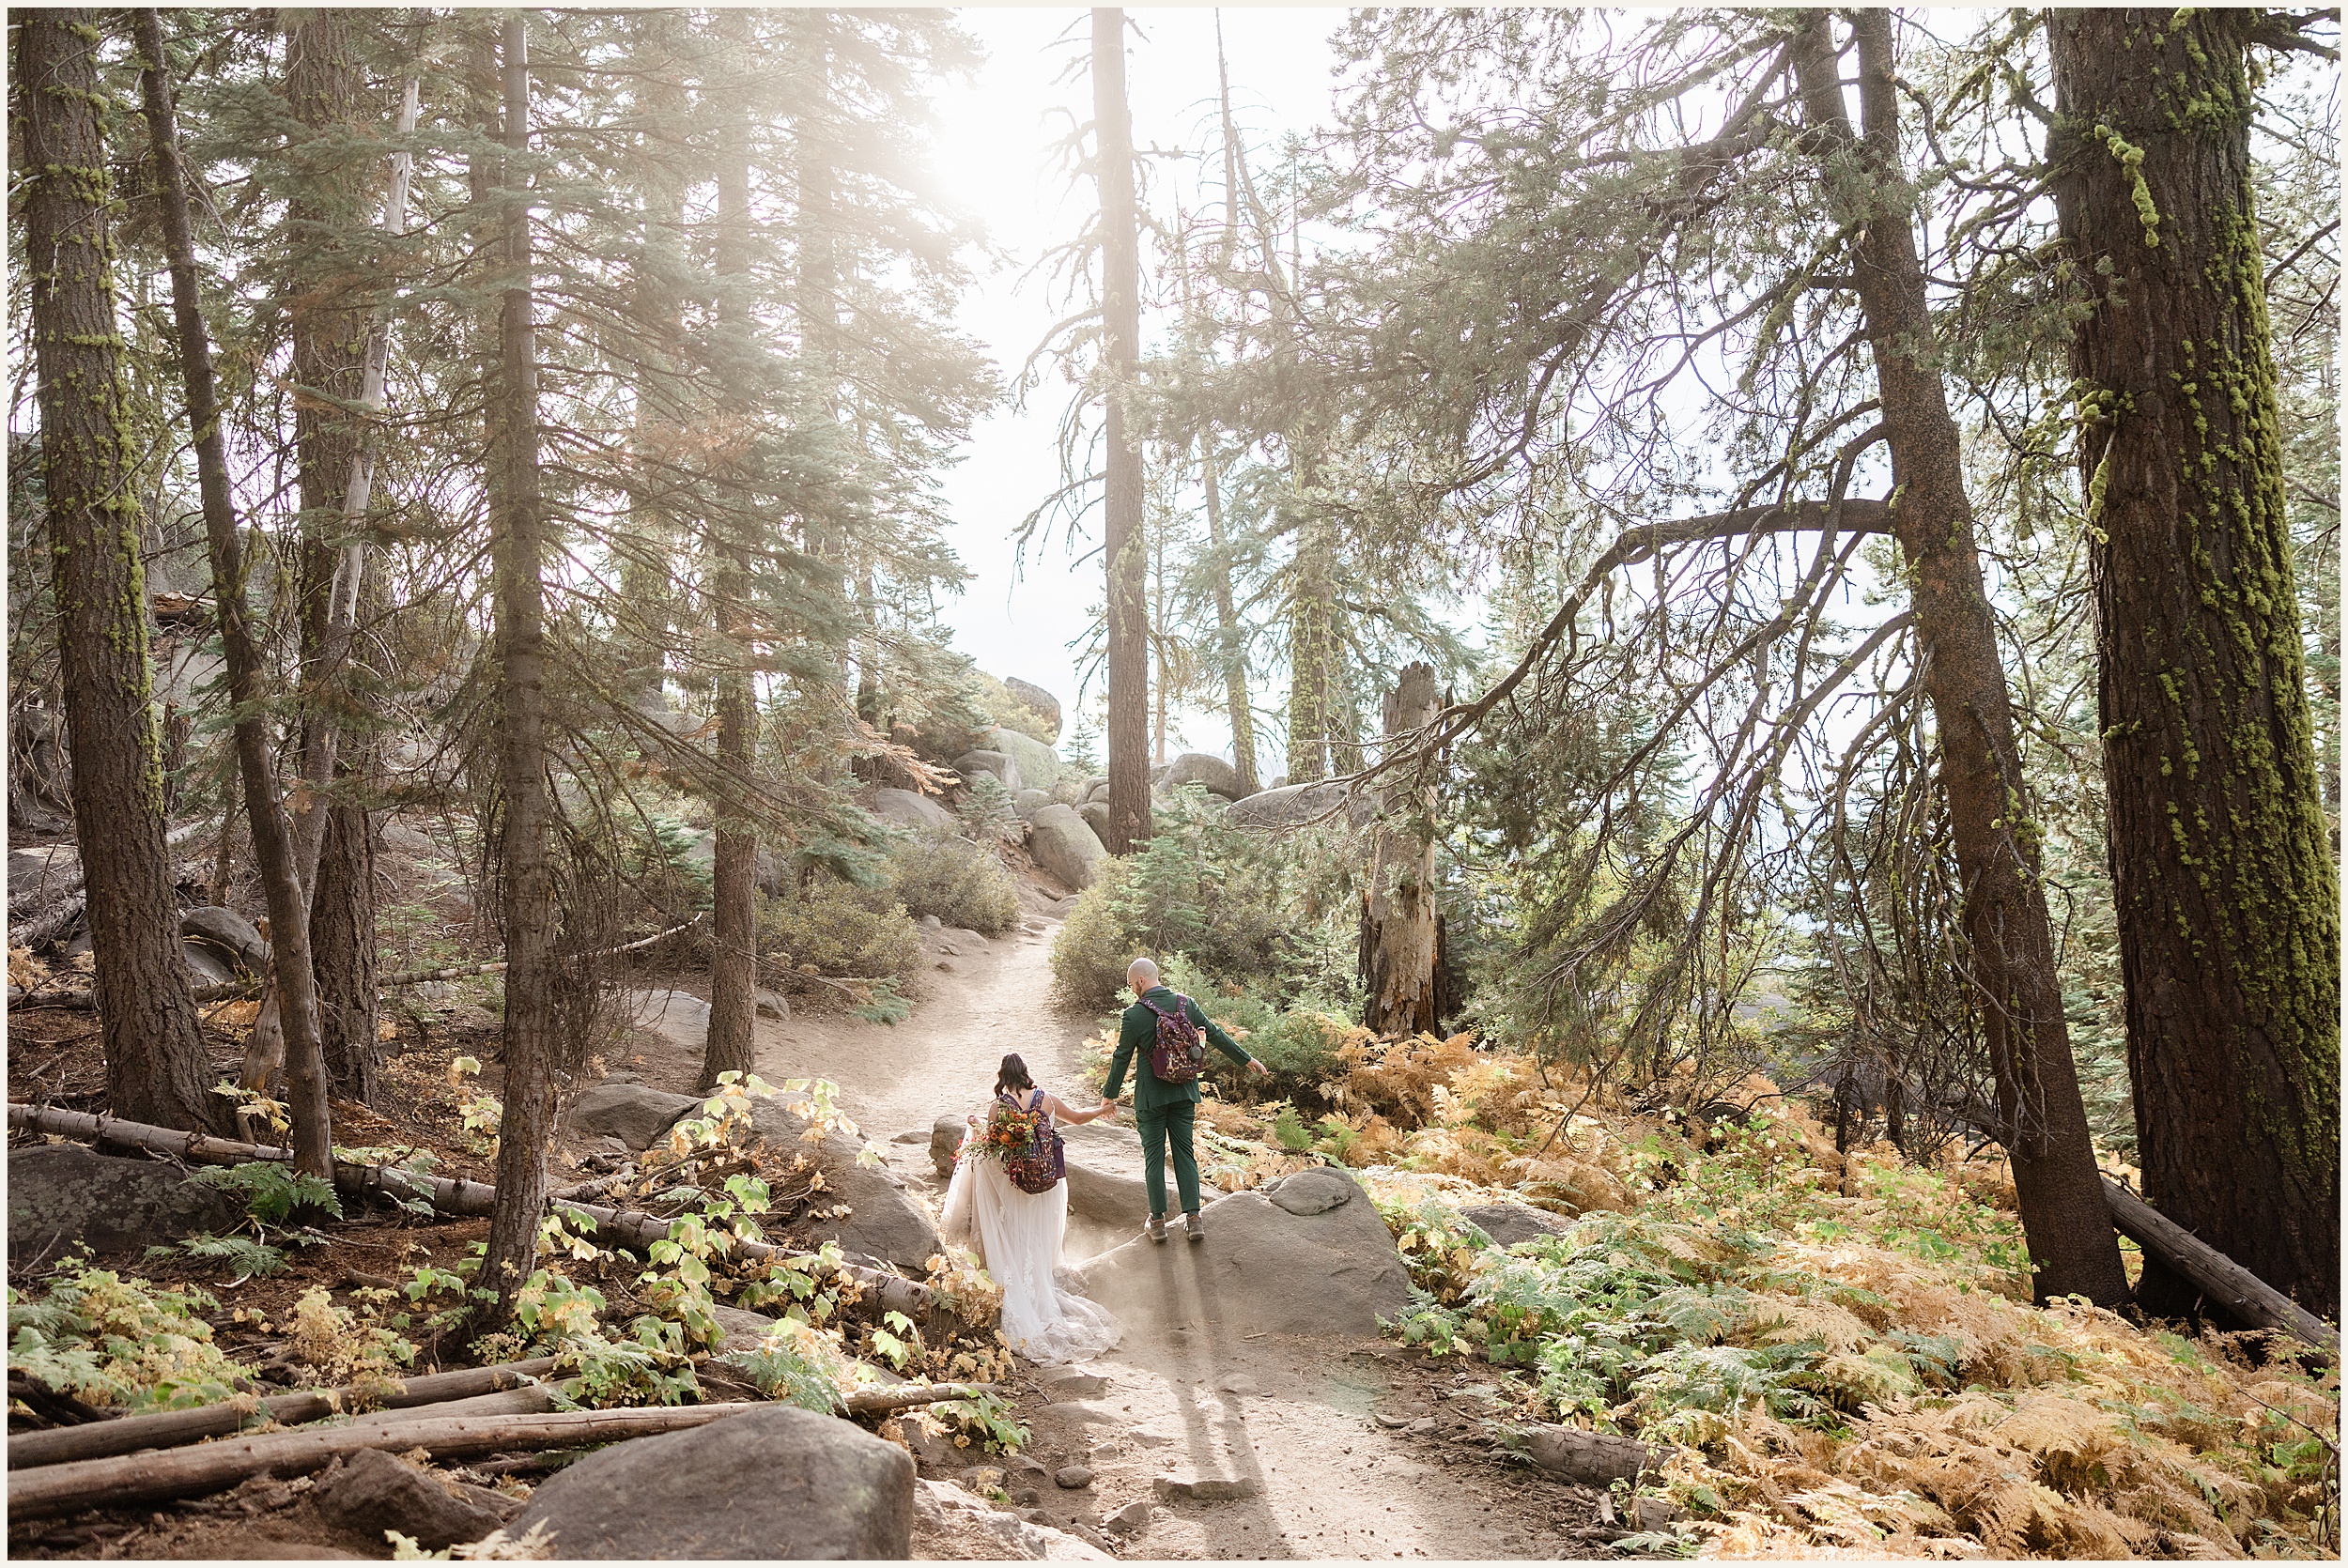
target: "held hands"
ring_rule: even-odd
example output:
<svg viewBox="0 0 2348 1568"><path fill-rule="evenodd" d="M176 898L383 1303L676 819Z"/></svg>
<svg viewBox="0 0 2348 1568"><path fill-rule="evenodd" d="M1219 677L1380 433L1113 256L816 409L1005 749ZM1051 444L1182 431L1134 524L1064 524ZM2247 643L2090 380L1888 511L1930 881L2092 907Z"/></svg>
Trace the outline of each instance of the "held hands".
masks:
<svg viewBox="0 0 2348 1568"><path fill-rule="evenodd" d="M1113 1117L1119 1103L1113 1099L1105 1097L1101 1101L1095 1115L1104 1117Z"/></svg>

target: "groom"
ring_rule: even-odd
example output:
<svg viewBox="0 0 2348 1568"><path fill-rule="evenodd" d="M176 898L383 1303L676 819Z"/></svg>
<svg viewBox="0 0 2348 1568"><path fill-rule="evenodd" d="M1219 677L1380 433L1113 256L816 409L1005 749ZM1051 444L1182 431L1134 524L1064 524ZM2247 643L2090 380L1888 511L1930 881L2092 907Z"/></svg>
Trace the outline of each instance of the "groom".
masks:
<svg viewBox="0 0 2348 1568"><path fill-rule="evenodd" d="M1165 1148L1169 1141L1187 1238L1195 1242L1203 1238L1197 1168L1193 1145L1195 1113L1201 1095L1197 1081L1171 1084L1159 1080L1149 1065L1158 1020L1152 1006L1169 1012L1180 1004L1213 1047L1260 1077L1268 1070L1206 1017L1197 1004L1161 984L1157 965L1149 958L1136 958L1127 971L1128 983L1139 1000L1123 1012L1119 1040L1102 1102L1103 1112L1113 1110L1128 1068L1139 1053L1134 1082L1135 1124L1143 1143L1146 1188L1151 1210L1145 1233L1155 1243L1166 1240Z"/></svg>

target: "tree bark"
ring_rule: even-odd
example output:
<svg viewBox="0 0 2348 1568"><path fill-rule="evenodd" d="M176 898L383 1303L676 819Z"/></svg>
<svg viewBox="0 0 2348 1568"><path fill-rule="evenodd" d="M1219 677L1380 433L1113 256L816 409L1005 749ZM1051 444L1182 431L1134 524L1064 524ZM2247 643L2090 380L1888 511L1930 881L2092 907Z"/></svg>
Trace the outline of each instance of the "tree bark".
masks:
<svg viewBox="0 0 2348 1568"><path fill-rule="evenodd" d="M1294 528L1296 541L1289 605L1290 676L1288 776L1290 785L1327 778L1345 769L1336 761L1339 723L1337 709L1337 636L1336 592L1336 545L1332 522L1311 498L1310 468L1301 458L1291 462L1291 505L1297 514Z"/></svg>
<svg viewBox="0 0 2348 1568"><path fill-rule="evenodd" d="M14 1470L185 1445L240 1432L248 1422L269 1422L284 1427L348 1412L367 1402L376 1409L415 1408L517 1388L555 1372L556 1358L546 1357L519 1362L425 1375L395 1381L389 1391L352 1387L290 1393L260 1399L250 1410L239 1400L142 1416L130 1416L9 1437L7 1448L7 1468Z"/></svg>
<svg viewBox="0 0 2348 1568"><path fill-rule="evenodd" d="M13 1473L8 1490L11 1519L53 1518L96 1506L128 1506L224 1490L255 1474L294 1475L316 1470L338 1456L370 1448L400 1453L418 1448L437 1457L449 1458L541 1447L600 1444L698 1426L745 1410L769 1407L761 1402L682 1407L419 1419L397 1415L364 1419L349 1425L232 1439L183 1449L45 1467Z"/></svg>
<svg viewBox="0 0 2348 1568"><path fill-rule="evenodd" d="M141 8L134 15L157 197L171 272L175 322L209 554L244 797L271 929L270 979L283 1042L296 1168L317 1176L332 1170L332 1129L319 1033L317 995L291 827L280 800L263 708L262 664L246 607L239 527L226 466L208 335L201 313L192 228L159 13Z"/></svg>
<svg viewBox="0 0 2348 1568"><path fill-rule="evenodd" d="M518 10L504 17L501 55L504 154L498 176L503 266L510 279L501 300L492 515L499 707L499 783L503 799L502 915L507 964L502 1056L505 1068L497 1168L499 1191L480 1281L497 1292L493 1316L502 1322L533 1267L556 1102L553 937L556 930L545 741L543 521L536 466L538 422L528 177L531 97L525 17Z"/></svg>
<svg viewBox="0 0 2348 1568"><path fill-rule="evenodd" d="M1124 46L1125 14L1121 8L1092 10L1091 65L1104 267L1102 368L1105 389L1104 561L1109 708L1107 732L1108 822L1103 843L1111 853L1125 854L1151 838L1152 829L1149 762L1149 689L1143 466L1139 447L1128 433L1123 398L1134 378L1139 349L1139 245Z"/></svg>
<svg viewBox="0 0 2348 1568"><path fill-rule="evenodd" d="M717 677L717 749L722 774L714 842L710 1020L700 1083L710 1089L728 1072L747 1074L755 1068L756 832L729 792L750 789L755 748L750 541L744 537L749 526L738 502L715 521L712 607L724 665ZM746 110L730 117L719 132L715 260L719 288L718 315L730 336L748 337L752 331L747 305L749 267L749 128ZM729 419L746 423L751 416L747 395L736 393ZM737 31L747 13L733 12L725 25L747 54L749 45Z"/></svg>
<svg viewBox="0 0 2348 1568"><path fill-rule="evenodd" d="M1217 652L1225 681L1227 709L1232 735L1234 763L1242 794L1253 794L1259 790L1246 660L1235 605L1223 516L1218 455L1212 435L1202 438L1202 480L1211 554L1211 591L1217 615Z"/></svg>
<svg viewBox="0 0 2348 1568"><path fill-rule="evenodd" d="M1435 792L1431 785L1413 785L1402 774L1389 776L1363 897L1361 964L1365 985L1367 1027L1381 1036L1410 1036L1437 1029L1437 917L1435 874ZM1390 737L1415 731L1430 724L1441 702L1432 667L1422 662L1407 666L1383 703L1383 732Z"/></svg>
<svg viewBox="0 0 2348 1568"><path fill-rule="evenodd" d="M1855 136L1846 115L1826 12L1804 12L1794 54L1811 138L1847 222L1858 224L1853 272L1876 365L1894 481L1892 526L1908 569L1923 678L1935 715L1940 768L1961 886L1968 951L2001 1112L2014 1134L2008 1145L2038 1299L2075 1293L2112 1306L2130 1295L2107 1209L2068 1038L2036 842L1963 471L1959 435L1948 407L1913 226L1913 195L1900 166L1890 13L1854 12L1862 131ZM1837 181L1844 168L1861 179Z"/></svg>
<svg viewBox="0 0 2348 1568"><path fill-rule="evenodd" d="M163 817L161 746L152 701L140 522L131 483L134 459L113 289L106 137L95 55L99 35L85 8L25 11L19 20L14 82L25 182L23 207L42 467L63 687L72 758L71 800L78 840L85 852L85 885L110 1103L117 1112L182 1128L225 1125L225 1103L209 1092L207 1057L179 947Z"/></svg>
<svg viewBox="0 0 2348 1568"><path fill-rule="evenodd" d="M2073 342L2098 621L2100 714L2130 1073L2145 1194L2167 1216L2320 1314L2340 1309L2340 913L2308 694L2248 138L2253 109L2245 36L2263 12L2120 10L2055 12L2050 27L2058 115L2056 203L2069 268L2093 303ZM2137 1297L2149 1312L2183 1316L2207 1295L2203 1286L2149 1257Z"/></svg>

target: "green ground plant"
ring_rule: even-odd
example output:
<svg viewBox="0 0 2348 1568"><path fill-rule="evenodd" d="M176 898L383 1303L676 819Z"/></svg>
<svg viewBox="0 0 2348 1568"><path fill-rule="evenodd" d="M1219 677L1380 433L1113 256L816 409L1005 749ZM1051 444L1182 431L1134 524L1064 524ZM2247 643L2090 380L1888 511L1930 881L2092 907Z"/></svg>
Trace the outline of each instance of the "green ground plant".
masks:
<svg viewBox="0 0 2348 1568"><path fill-rule="evenodd" d="M8 1289L9 1371L93 1405L137 1411L199 1406L229 1397L239 1372L216 1345L205 1313L218 1311L218 1301L194 1286L166 1287L92 1267L85 1260L60 1264L51 1270L39 1296Z"/></svg>
<svg viewBox="0 0 2348 1568"><path fill-rule="evenodd" d="M990 847L991 838L973 822L971 838L946 832L918 832L892 847L888 858L886 895L914 918L933 915L948 925L966 927L991 936L1011 929L1021 917L1016 881ZM993 782L991 776L980 775L979 781Z"/></svg>

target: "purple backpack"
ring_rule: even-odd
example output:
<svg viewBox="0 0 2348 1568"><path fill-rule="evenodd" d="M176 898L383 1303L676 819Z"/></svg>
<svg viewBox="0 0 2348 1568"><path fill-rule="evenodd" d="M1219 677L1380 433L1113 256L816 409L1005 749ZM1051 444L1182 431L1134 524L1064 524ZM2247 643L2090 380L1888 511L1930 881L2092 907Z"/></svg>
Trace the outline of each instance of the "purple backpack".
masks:
<svg viewBox="0 0 2348 1568"><path fill-rule="evenodd" d="M1020 1118L1027 1122L1026 1146L1003 1153L1002 1161L1006 1174L1018 1190L1034 1195L1047 1192L1063 1178L1065 1171L1065 1142L1041 1106L1044 1092L1037 1088L1027 1105L1022 1107L1008 1095L1000 1097L995 1115L1005 1120Z"/></svg>
<svg viewBox="0 0 2348 1568"><path fill-rule="evenodd" d="M1189 1015L1190 998L1176 992L1176 1006L1170 1012L1144 1000L1143 1004L1156 1016L1155 1035L1150 1057L1150 1070L1160 1082L1177 1085L1197 1081L1205 1058L1206 1043L1202 1031Z"/></svg>

